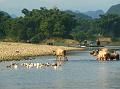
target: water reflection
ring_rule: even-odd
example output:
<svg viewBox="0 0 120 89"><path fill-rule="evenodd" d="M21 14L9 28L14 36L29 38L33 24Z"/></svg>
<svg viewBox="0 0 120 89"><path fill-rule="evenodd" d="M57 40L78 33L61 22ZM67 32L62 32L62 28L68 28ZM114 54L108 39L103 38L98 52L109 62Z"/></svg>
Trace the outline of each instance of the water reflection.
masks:
<svg viewBox="0 0 120 89"><path fill-rule="evenodd" d="M99 72L98 70L99 78L99 84L101 85L102 89L120 89L120 83L119 85L120 81L120 76L119 78L120 73L119 68L120 70L119 64L120 62L114 61L110 62L105 62L101 63L101 65L99 67Z"/></svg>
<svg viewBox="0 0 120 89"><path fill-rule="evenodd" d="M89 51L86 51L82 52L77 52L74 54L70 53L68 57L69 61L55 61L54 57L52 56L45 56L37 57L33 60L26 61L26 60L21 61L17 62L18 61L13 61L13 63L20 63L18 64L25 63L39 63L46 64L47 62L51 64L54 63L57 67L58 68L48 67L38 68L38 69L34 67L30 69L27 69L23 67L20 66L19 65L17 70L7 68L5 67L11 63L9 62L4 62L0 63L0 88L3 89L120 89L120 61L114 61L100 62L96 61L94 57L92 57L89 55Z"/></svg>
<svg viewBox="0 0 120 89"><path fill-rule="evenodd" d="M105 62L101 62L101 64L98 69L98 74L99 80L98 80L101 87L101 89L107 89L108 85L108 74L109 76L108 72L109 74L106 63Z"/></svg>

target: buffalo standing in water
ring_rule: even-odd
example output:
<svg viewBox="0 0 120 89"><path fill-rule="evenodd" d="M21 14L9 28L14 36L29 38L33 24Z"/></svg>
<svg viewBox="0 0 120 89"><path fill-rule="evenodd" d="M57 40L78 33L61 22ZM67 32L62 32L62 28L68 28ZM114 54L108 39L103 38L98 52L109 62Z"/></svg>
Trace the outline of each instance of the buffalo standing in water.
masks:
<svg viewBox="0 0 120 89"><path fill-rule="evenodd" d="M97 60L104 60L102 61L111 60L115 60L113 59L119 60L119 54L115 52L117 51L106 48L102 48L100 49L94 50L90 52L90 54L97 57Z"/></svg>
<svg viewBox="0 0 120 89"><path fill-rule="evenodd" d="M68 61L67 57L66 56L66 50L60 49L61 48L58 49L53 51L53 55L57 56L56 57L56 60L62 60L62 59L66 61Z"/></svg>

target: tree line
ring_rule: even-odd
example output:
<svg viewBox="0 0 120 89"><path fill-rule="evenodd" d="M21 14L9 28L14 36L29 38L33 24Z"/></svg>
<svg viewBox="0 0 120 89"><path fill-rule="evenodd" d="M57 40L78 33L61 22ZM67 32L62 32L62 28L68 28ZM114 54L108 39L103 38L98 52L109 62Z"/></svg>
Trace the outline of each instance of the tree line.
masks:
<svg viewBox="0 0 120 89"><path fill-rule="evenodd" d="M29 9L23 9L21 12L25 15L19 17L13 18L8 14L2 11L0 11L0 39L4 41L5 40L17 42L25 42L38 43L46 39L57 37L58 38L67 38L77 40L79 41L87 39L90 40L96 39L99 36L109 36L115 39L118 38L120 38L120 16L116 15L109 14L105 15L100 15L102 16L98 19L90 19L76 18L76 16L68 13L66 11L62 11L57 8L50 9L44 8L46 7L42 7L39 9L34 9L31 11L27 10Z"/></svg>

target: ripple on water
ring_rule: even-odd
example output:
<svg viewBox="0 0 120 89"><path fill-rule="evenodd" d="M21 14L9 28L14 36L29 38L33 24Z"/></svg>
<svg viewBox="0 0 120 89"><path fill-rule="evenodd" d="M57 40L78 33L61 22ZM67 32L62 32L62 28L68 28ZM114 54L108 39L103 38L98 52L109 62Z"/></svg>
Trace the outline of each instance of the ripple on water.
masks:
<svg viewBox="0 0 120 89"><path fill-rule="evenodd" d="M62 64L59 68L55 70L52 68L46 67L48 68L38 68L40 69L35 68L27 69L23 67L19 66L18 65L18 69L10 69L5 67L11 63L9 62L4 62L0 63L0 88L3 89L120 89L120 76L119 78L120 72L120 61L114 61L100 62L96 61L94 57L90 56L89 53L89 52L84 51L86 52L81 52L73 54L69 54L68 59L69 57L69 61ZM37 57L33 60L29 60L27 61L25 60L17 62L18 61L12 61L16 63L32 62L47 63L45 62L53 63L55 58L52 56L40 56L42 57Z"/></svg>

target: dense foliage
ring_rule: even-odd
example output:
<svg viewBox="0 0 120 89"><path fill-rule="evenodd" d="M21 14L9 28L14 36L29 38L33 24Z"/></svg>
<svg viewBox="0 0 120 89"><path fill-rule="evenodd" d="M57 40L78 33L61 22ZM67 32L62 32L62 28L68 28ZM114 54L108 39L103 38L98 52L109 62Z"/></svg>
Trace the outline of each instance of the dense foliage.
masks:
<svg viewBox="0 0 120 89"><path fill-rule="evenodd" d="M120 17L116 15L109 15L111 14L106 15L102 15L101 18L97 19L85 19L81 17L82 18L76 18L76 16L72 14L70 14L66 11L61 11L57 8L49 9L42 7L39 9L33 9L32 11L26 10L28 9L23 9L22 12L24 15L24 16L13 18L8 14L4 12L1 11L0 14L0 39L5 41L6 40L10 41L25 42L29 42L36 43L40 42L45 39L57 37L64 38L68 38L77 40L94 39L99 36L110 36L114 38L119 38L120 36Z"/></svg>

